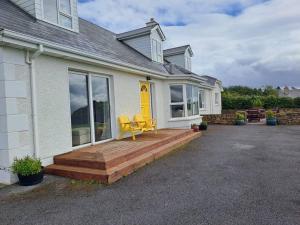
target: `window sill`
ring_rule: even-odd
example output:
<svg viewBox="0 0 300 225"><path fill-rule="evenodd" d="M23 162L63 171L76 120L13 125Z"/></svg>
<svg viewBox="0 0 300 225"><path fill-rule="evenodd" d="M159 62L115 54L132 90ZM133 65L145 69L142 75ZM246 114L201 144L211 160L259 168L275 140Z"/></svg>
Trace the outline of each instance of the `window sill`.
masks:
<svg viewBox="0 0 300 225"><path fill-rule="evenodd" d="M170 122L185 121L187 121L197 119L199 119L203 117L199 115L195 115L197 116L183 117L175 118L171 118L167 121Z"/></svg>

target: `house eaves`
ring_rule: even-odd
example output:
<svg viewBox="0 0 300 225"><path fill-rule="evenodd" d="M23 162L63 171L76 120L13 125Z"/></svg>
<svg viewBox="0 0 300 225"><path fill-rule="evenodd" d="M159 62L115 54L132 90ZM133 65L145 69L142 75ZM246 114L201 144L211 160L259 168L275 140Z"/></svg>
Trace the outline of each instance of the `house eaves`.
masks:
<svg viewBox="0 0 300 225"><path fill-rule="evenodd" d="M180 54L184 54L188 48L188 50L191 56L195 55L194 54L192 50L190 45L186 45L184 46L176 47L174 48L166 49L163 51L163 55L166 57Z"/></svg>
<svg viewBox="0 0 300 225"><path fill-rule="evenodd" d="M68 59L73 59L83 61L100 65L118 70L130 72L146 76L149 76L161 79L166 79L169 75L166 73L161 73L142 67L135 65L130 64L119 61L108 59L103 58L91 53L81 51L77 49L70 47L66 47L62 45L42 39L19 33L5 29L0 30L0 45L9 45L15 47L24 48L30 50L36 50L41 43L44 47L46 54L57 56Z"/></svg>
<svg viewBox="0 0 300 225"><path fill-rule="evenodd" d="M116 35L117 40L122 41L122 40L126 40L142 36L149 35L151 34L152 30L157 30L162 40L165 41L166 39L166 38L159 24L154 26L150 26L141 28L126 32L122 33Z"/></svg>

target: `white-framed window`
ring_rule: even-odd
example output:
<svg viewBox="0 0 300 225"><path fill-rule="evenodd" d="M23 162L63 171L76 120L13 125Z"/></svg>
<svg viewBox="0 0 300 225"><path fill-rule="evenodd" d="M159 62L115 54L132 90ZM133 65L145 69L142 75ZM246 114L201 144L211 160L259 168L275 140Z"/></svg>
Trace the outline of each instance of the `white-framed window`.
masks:
<svg viewBox="0 0 300 225"><path fill-rule="evenodd" d="M199 90L199 109L205 109L206 105L205 107L205 91L203 90Z"/></svg>
<svg viewBox="0 0 300 225"><path fill-rule="evenodd" d="M220 93L215 93L215 105L219 105L220 103Z"/></svg>
<svg viewBox="0 0 300 225"><path fill-rule="evenodd" d="M170 85L170 106L171 118L178 118L185 117L185 109L184 92L183 85Z"/></svg>
<svg viewBox="0 0 300 225"><path fill-rule="evenodd" d="M186 85L186 89L187 107L187 112L188 116L192 116L199 115L199 97L198 99L199 88L195 86L191 85L187 84L189 85Z"/></svg>
<svg viewBox="0 0 300 225"><path fill-rule="evenodd" d="M155 39L152 39L152 49L153 61L160 62L164 61L163 60L163 56L162 43L159 41Z"/></svg>
<svg viewBox="0 0 300 225"><path fill-rule="evenodd" d="M185 61L186 65L186 69L190 71L191 71L191 58L192 57L186 56L185 60L186 58L186 63Z"/></svg>
<svg viewBox="0 0 300 225"><path fill-rule="evenodd" d="M43 0L43 16L45 20L51 23L57 24L68 29L72 29L73 28L72 15L71 4L71 0Z"/></svg>

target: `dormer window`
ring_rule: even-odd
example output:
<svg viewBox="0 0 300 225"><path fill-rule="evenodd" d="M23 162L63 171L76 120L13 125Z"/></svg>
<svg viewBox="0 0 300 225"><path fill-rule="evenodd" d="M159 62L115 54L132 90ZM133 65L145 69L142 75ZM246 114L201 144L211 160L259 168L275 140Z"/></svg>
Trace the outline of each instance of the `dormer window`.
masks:
<svg viewBox="0 0 300 225"><path fill-rule="evenodd" d="M72 29L73 26L72 21L72 15L71 4L70 0L43 0L43 5L44 19L48 22L60 25L61 26L70 29Z"/></svg>

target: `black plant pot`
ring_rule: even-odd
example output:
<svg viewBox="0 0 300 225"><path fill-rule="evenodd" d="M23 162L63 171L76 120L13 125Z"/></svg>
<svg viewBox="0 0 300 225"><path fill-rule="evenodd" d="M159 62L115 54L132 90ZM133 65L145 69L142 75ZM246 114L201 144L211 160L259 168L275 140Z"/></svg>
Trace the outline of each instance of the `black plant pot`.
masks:
<svg viewBox="0 0 300 225"><path fill-rule="evenodd" d="M207 130L208 128L208 126L206 125L200 124L199 126L199 130Z"/></svg>
<svg viewBox="0 0 300 225"><path fill-rule="evenodd" d="M235 123L236 125L241 126L246 125L246 122L243 120L236 120Z"/></svg>
<svg viewBox="0 0 300 225"><path fill-rule="evenodd" d="M23 176L19 174L18 173L19 183L21 186L30 186L38 184L42 182L43 180L44 174L42 170L40 173L32 175L27 176Z"/></svg>
<svg viewBox="0 0 300 225"><path fill-rule="evenodd" d="M266 120L266 124L269 126L276 126L277 124L277 119L275 118L270 118Z"/></svg>

